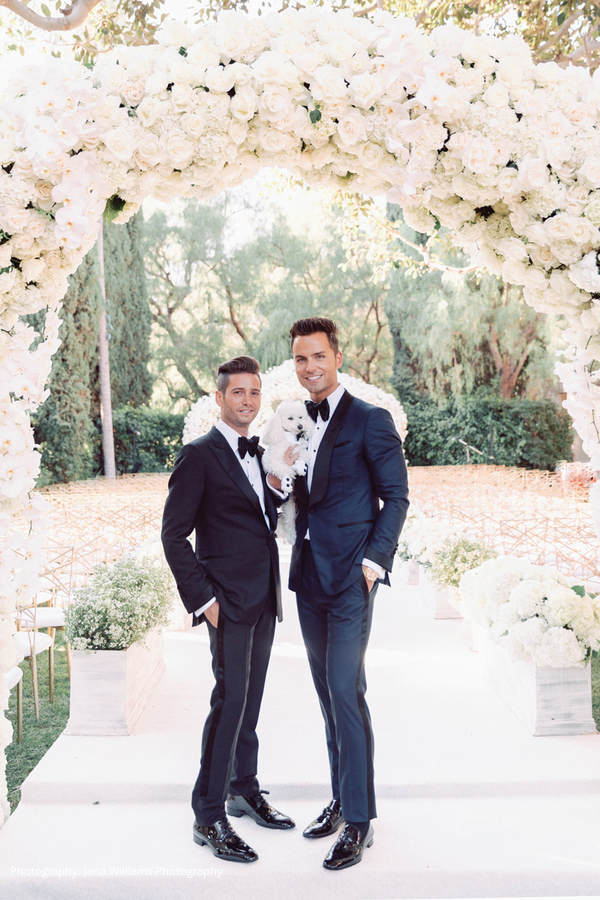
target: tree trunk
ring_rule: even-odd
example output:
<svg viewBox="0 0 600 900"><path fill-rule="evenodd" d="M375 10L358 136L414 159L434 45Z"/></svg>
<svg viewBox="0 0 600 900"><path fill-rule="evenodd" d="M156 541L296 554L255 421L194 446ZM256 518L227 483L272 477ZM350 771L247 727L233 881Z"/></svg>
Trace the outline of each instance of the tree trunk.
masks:
<svg viewBox="0 0 600 900"><path fill-rule="evenodd" d="M112 411L109 356L106 322L106 289L104 273L104 259L103 220L101 219L99 227L97 247L98 251L100 274L100 285L104 305L100 316L99 331L99 365L100 387L100 410L102 429L102 437L104 476L115 479L116 475Z"/></svg>

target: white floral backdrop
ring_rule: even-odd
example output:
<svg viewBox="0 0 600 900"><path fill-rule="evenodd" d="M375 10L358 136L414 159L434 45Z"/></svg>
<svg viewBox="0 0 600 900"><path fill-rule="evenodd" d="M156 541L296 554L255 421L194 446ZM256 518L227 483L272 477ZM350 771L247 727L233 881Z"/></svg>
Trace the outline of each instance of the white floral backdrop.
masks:
<svg viewBox="0 0 600 900"><path fill-rule="evenodd" d="M309 400L309 393L301 387L296 376L293 361L289 360L261 374L262 388L261 409L251 428L251 432L260 434L265 424L282 401L292 399ZM407 418L399 401L391 394L344 373L340 373L339 380L350 393L374 405L382 406L390 412L400 436L405 440L407 432ZM206 433L218 420L220 411L216 404L213 393L201 398L192 406L185 419L183 438L185 444Z"/></svg>
<svg viewBox="0 0 600 900"><path fill-rule="evenodd" d="M194 30L174 22L166 23L157 46L116 48L92 70L58 58L4 73L0 83L0 513L3 526L0 541L0 674L14 662L11 635L14 608L31 594L41 559L42 532L32 553L23 543L28 517L44 515L31 496L39 466L28 417L44 398L51 357L58 344L60 303L70 275L97 238L98 220L108 202L124 222L150 194L164 200L177 196L209 197L251 176L261 165L286 168L309 182L387 196L403 205L408 223L423 232L444 224L481 265L524 287L526 300L537 309L565 315L569 349L558 370L568 393L566 404L595 468L600 470L600 442L596 419L600 411L600 279L597 252L600 247L600 79L579 68L562 69L553 63L534 65L528 47L516 37L502 41L444 26L424 36L414 23L377 10L371 19L314 7L253 18L228 10L217 21ZM18 317L45 308L49 310L41 343ZM0 722L0 768L10 729L4 718ZM6 703L6 692L0 686L0 707Z"/></svg>

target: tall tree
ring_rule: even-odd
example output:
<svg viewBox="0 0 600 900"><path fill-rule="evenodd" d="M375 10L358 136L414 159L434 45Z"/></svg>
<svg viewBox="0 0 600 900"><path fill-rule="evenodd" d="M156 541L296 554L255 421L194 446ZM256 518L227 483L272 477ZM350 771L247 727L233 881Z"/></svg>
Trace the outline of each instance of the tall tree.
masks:
<svg viewBox="0 0 600 900"><path fill-rule="evenodd" d="M107 302L107 322L108 328L112 399L114 408L125 405L140 406L149 403L152 391L152 379L148 369L150 354L150 334L152 322L147 289L142 245L143 217L139 213L124 225L104 224L104 256Z"/></svg>
<svg viewBox="0 0 600 900"><path fill-rule="evenodd" d="M62 321L60 332L61 344L53 359L52 370L49 382L50 395L33 418L36 442L40 445L42 456L42 475L44 481L66 482L94 475L94 446L95 430L92 418L92 399L91 381L98 362L98 326L102 300L100 292L97 254L95 247L87 255L70 280L69 289L64 299L61 313Z"/></svg>

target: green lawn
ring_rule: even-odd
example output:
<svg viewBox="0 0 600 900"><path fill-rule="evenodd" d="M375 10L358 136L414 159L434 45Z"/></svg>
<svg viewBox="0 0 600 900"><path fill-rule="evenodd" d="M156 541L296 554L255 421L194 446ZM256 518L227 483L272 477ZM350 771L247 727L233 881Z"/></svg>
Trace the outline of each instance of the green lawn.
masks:
<svg viewBox="0 0 600 900"><path fill-rule="evenodd" d="M36 722L34 709L30 667L28 662L20 663L24 673L23 682L23 740L21 744L16 743L17 719L17 693L16 688L11 691L8 717L14 726L13 743L6 748L8 797L13 812L20 800L22 782L43 756L65 728L69 713L69 698L70 688L67 667L66 653L62 632L58 631L56 636L55 649L54 701L51 705L48 696L48 652L38 654L38 681L40 705L40 719Z"/></svg>

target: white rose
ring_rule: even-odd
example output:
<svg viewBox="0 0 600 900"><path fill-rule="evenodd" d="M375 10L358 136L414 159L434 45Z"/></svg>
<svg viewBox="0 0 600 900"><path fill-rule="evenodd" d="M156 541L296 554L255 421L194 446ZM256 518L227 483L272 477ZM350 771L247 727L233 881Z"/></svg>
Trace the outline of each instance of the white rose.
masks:
<svg viewBox="0 0 600 900"><path fill-rule="evenodd" d="M242 144L245 140L248 134L249 128L247 122L234 120L229 123L228 133L233 142L238 145Z"/></svg>
<svg viewBox="0 0 600 900"><path fill-rule="evenodd" d="M322 111L324 116L334 119L340 119L349 109L349 105L346 98L341 97L339 98L333 98L332 100L326 101L322 104Z"/></svg>
<svg viewBox="0 0 600 900"><path fill-rule="evenodd" d="M361 144L356 148L356 152L358 159L363 166L369 170L376 169L380 164L385 156L384 151L380 145L368 141Z"/></svg>
<svg viewBox="0 0 600 900"><path fill-rule="evenodd" d="M203 133L206 123L205 117L194 113L187 113L182 116L181 124L185 132L192 137L197 138Z"/></svg>
<svg viewBox="0 0 600 900"><path fill-rule="evenodd" d="M154 71L147 77L145 84L145 91L146 95L153 95L163 93L166 89L170 81L168 72L163 71Z"/></svg>
<svg viewBox="0 0 600 900"><path fill-rule="evenodd" d="M11 265L12 251L12 243L10 241L0 244L0 269L9 267Z"/></svg>
<svg viewBox="0 0 600 900"><path fill-rule="evenodd" d="M458 87L464 88L471 97L478 94L482 91L484 84L484 77L481 72L474 68L462 68L455 74L455 81Z"/></svg>
<svg viewBox="0 0 600 900"><path fill-rule="evenodd" d="M549 62L537 64L534 69L534 77L537 84L543 87L553 85L560 81L564 74L563 70L554 62Z"/></svg>
<svg viewBox="0 0 600 900"><path fill-rule="evenodd" d="M571 239L576 243L580 245L590 242L597 242L600 235L597 228L595 228L587 218L580 216L576 217L570 217L571 221Z"/></svg>
<svg viewBox="0 0 600 900"><path fill-rule="evenodd" d="M366 141L366 118L357 110L353 110L338 121L337 128L341 143L347 145L353 145L360 141Z"/></svg>
<svg viewBox="0 0 600 900"><path fill-rule="evenodd" d="M241 121L248 121L254 116L257 106L257 96L254 90L249 87L245 87L237 91L231 101L231 113L233 117Z"/></svg>
<svg viewBox="0 0 600 900"><path fill-rule="evenodd" d="M573 126L577 127L594 124L596 117L596 110L587 104L580 102L574 102L571 106L566 109L566 115L569 121Z"/></svg>
<svg viewBox="0 0 600 900"><path fill-rule="evenodd" d="M490 170L493 164L494 152L491 142L486 137L475 137L468 139L462 155L462 161L466 168L479 174L487 174Z"/></svg>
<svg viewBox="0 0 600 900"><path fill-rule="evenodd" d="M0 273L0 295L9 291L14 287L17 280L17 273L15 269L12 269L8 272Z"/></svg>
<svg viewBox="0 0 600 900"><path fill-rule="evenodd" d="M551 269L558 261L548 246L531 245L529 251L529 255L533 264L538 267L542 267L545 269Z"/></svg>
<svg viewBox="0 0 600 900"><path fill-rule="evenodd" d="M564 213L558 213L557 215L545 220L544 227L549 242L556 242L570 240L572 232L571 223L571 217Z"/></svg>
<svg viewBox="0 0 600 900"><path fill-rule="evenodd" d="M171 102L172 106L176 111L181 113L193 110L196 104L196 95L194 89L188 84L178 83L173 85L170 94Z"/></svg>
<svg viewBox="0 0 600 900"><path fill-rule="evenodd" d="M126 110L120 107L120 98L116 96L108 96L100 103L94 107L93 112L94 120L104 129L114 126L128 118Z"/></svg>
<svg viewBox="0 0 600 900"><path fill-rule="evenodd" d="M577 175L579 180L582 180L592 188L600 188L600 160L598 157L590 156L585 161L578 171Z"/></svg>
<svg viewBox="0 0 600 900"><path fill-rule="evenodd" d="M548 280L542 271L534 266L531 266L526 269L524 284L526 288L532 291L544 292L548 287Z"/></svg>
<svg viewBox="0 0 600 900"><path fill-rule="evenodd" d="M501 264L502 278L510 284L521 285L525 284L527 277L527 268L522 262L513 260L507 260Z"/></svg>
<svg viewBox="0 0 600 900"><path fill-rule="evenodd" d="M44 259L36 258L28 259L22 262L21 266L21 270L25 282L36 282L44 270L45 268L45 263Z"/></svg>
<svg viewBox="0 0 600 900"><path fill-rule="evenodd" d="M527 70L524 66L522 58L508 56L500 59L496 74L497 79L502 82L509 85L520 85Z"/></svg>
<svg viewBox="0 0 600 900"><path fill-rule="evenodd" d="M371 70L373 67L373 63L367 51L363 48L359 48L348 61L341 66L341 70L344 78L349 82L355 76Z"/></svg>
<svg viewBox="0 0 600 900"><path fill-rule="evenodd" d="M144 127L149 128L161 117L161 113L164 108L163 102L153 97L145 97L137 108L137 116L140 122Z"/></svg>
<svg viewBox="0 0 600 900"><path fill-rule="evenodd" d="M512 167L508 167L501 170L498 174L496 184L498 189L503 197L509 197L519 193L518 179L519 175L518 170Z"/></svg>
<svg viewBox="0 0 600 900"><path fill-rule="evenodd" d="M186 46L190 36L190 30L188 24L171 19L167 19L161 26L156 36L159 44L168 47L175 47Z"/></svg>
<svg viewBox="0 0 600 900"><path fill-rule="evenodd" d="M258 134L260 145L265 152L270 153L278 153L284 151L286 148L288 143L284 134L272 128L262 128Z"/></svg>
<svg viewBox="0 0 600 900"><path fill-rule="evenodd" d="M527 251L523 242L517 238L504 238L499 241L496 250L500 253L508 260L519 260L524 259L527 255Z"/></svg>
<svg viewBox="0 0 600 900"><path fill-rule="evenodd" d="M14 235L12 242L13 253L12 255L18 258L23 259L30 255L34 240L33 236L27 232Z"/></svg>
<svg viewBox="0 0 600 900"><path fill-rule="evenodd" d="M247 52L249 48L249 40L240 29L226 28L217 28L213 34L213 38L216 46L220 53L222 62L228 62L233 59L238 60L242 58Z"/></svg>
<svg viewBox="0 0 600 900"><path fill-rule="evenodd" d="M542 159L528 155L522 159L518 161L519 185L520 190L527 191L540 189L547 185L549 178L548 168L546 162Z"/></svg>
<svg viewBox="0 0 600 900"><path fill-rule="evenodd" d="M320 169L333 161L337 154L336 150L330 143L324 146L310 151L310 160L313 167L317 169Z"/></svg>
<svg viewBox="0 0 600 900"><path fill-rule="evenodd" d="M178 57L170 62L168 73L169 75L169 81L178 84L190 84L195 78L197 74L197 70L184 57L179 55Z"/></svg>
<svg viewBox="0 0 600 900"><path fill-rule="evenodd" d="M498 109L509 106L509 95L507 87L499 82L496 82L483 93L483 98L487 105L493 108Z"/></svg>
<svg viewBox="0 0 600 900"><path fill-rule="evenodd" d="M290 95L286 88L272 85L265 88L260 98L259 105L259 114L262 119L271 122L275 122L287 115L292 113L292 107Z"/></svg>
<svg viewBox="0 0 600 900"><path fill-rule="evenodd" d="M316 44L296 54L292 57L294 64L307 75L313 75L319 67L326 64L328 60L327 54L321 45Z"/></svg>
<svg viewBox="0 0 600 900"><path fill-rule="evenodd" d="M316 69L311 86L313 97L317 100L325 100L335 97L342 97L346 96L347 90L345 82L337 68L330 65L323 65Z"/></svg>
<svg viewBox="0 0 600 900"><path fill-rule="evenodd" d="M144 82L140 81L135 82L127 82L123 87L121 93L123 97L130 106L134 107L138 105L144 96L145 90Z"/></svg>
<svg viewBox="0 0 600 900"><path fill-rule="evenodd" d="M545 115L544 120L544 126L548 133L553 138L564 138L573 133L573 128L570 124L566 116L561 111L553 110Z"/></svg>
<svg viewBox="0 0 600 900"><path fill-rule="evenodd" d="M352 78L349 88L354 104L368 110L383 94L383 86L379 78L375 75L367 73L363 73Z"/></svg>
<svg viewBox="0 0 600 900"><path fill-rule="evenodd" d="M19 233L24 231L29 221L29 216L28 211L20 207L8 207L0 211L0 226L6 233L11 234Z"/></svg>
<svg viewBox="0 0 600 900"><path fill-rule="evenodd" d="M161 146L158 138L152 135L144 136L138 143L134 155L134 159L141 169L145 170L161 164L165 159L165 154Z"/></svg>
<svg viewBox="0 0 600 900"><path fill-rule="evenodd" d="M229 67L217 66L212 66L207 69L203 80L206 87L211 91L218 93L228 93L235 84L234 78Z"/></svg>
<svg viewBox="0 0 600 900"><path fill-rule="evenodd" d="M108 64L100 73L101 83L110 93L119 93L127 80L127 73L123 66L116 64Z"/></svg>
<svg viewBox="0 0 600 900"><path fill-rule="evenodd" d="M176 169L183 169L191 162L194 152L194 144L187 140L183 133L171 132L168 136L164 146L169 160Z"/></svg>
<svg viewBox="0 0 600 900"><path fill-rule="evenodd" d="M130 160L136 148L136 141L134 135L124 127L120 127L109 131L103 135L103 140L108 153L116 159L120 161L126 162Z"/></svg>
<svg viewBox="0 0 600 900"><path fill-rule="evenodd" d="M52 191L54 186L51 182L39 179L35 184L35 188L37 197L42 200L47 200L51 199L52 195Z"/></svg>
<svg viewBox="0 0 600 900"><path fill-rule="evenodd" d="M349 61L357 48L356 42L342 34L337 37L324 48L327 53L330 62L338 65Z"/></svg>
<svg viewBox="0 0 600 900"><path fill-rule="evenodd" d="M47 252L44 257L45 262L47 267L53 269L59 268L62 266L61 251L56 249Z"/></svg>
<svg viewBox="0 0 600 900"><path fill-rule="evenodd" d="M187 60L194 68L197 73L202 72L209 67L218 65L221 60L219 52L212 42L208 40L201 40L191 45L187 51Z"/></svg>
<svg viewBox="0 0 600 900"><path fill-rule="evenodd" d="M253 74L251 67L248 65L237 62L229 65L230 73L234 80L236 87L242 87L249 84L251 81Z"/></svg>
<svg viewBox="0 0 600 900"><path fill-rule="evenodd" d="M27 232L34 240L39 238L45 233L47 222L46 218L39 214L32 211L27 228Z"/></svg>

